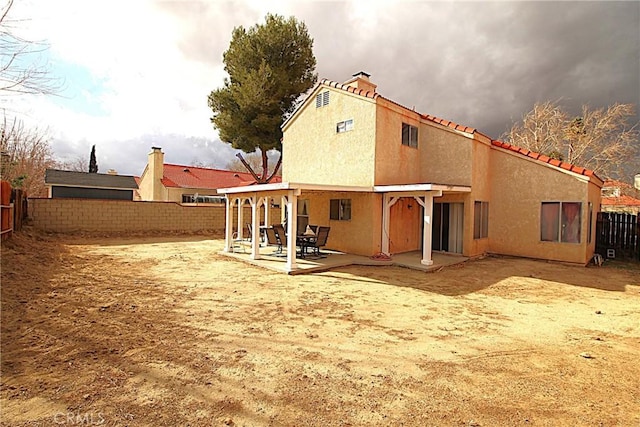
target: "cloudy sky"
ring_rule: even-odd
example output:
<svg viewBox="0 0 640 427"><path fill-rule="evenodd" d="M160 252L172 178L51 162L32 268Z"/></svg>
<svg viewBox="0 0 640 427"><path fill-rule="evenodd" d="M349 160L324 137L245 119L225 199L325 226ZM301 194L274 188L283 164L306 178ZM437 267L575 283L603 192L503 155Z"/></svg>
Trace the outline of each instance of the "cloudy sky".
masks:
<svg viewBox="0 0 640 427"><path fill-rule="evenodd" d="M254 1L18 0L11 11L16 33L27 39L47 42L48 50L32 59L39 65L46 65L62 87L58 96L11 98L11 109L19 111L28 122L50 130L54 154L62 160L88 156L95 143L101 173L112 167L122 174L141 174L151 146L162 146L166 162L224 167L235 152L220 141L209 120L211 112L207 105L207 95L222 84L225 76L222 60L234 27L262 23L267 12L304 20L313 39L319 77L344 82L359 70L367 71L383 96L420 111L473 127L496 139L538 101L558 100L576 114L583 103L595 108L618 102L640 104L640 2L441 2L419 1Z"/></svg>

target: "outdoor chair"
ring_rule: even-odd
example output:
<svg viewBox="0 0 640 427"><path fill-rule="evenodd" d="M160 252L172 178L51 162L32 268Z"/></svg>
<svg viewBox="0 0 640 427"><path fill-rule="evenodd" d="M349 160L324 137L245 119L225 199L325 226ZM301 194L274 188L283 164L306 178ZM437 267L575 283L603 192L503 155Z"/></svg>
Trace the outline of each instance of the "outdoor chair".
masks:
<svg viewBox="0 0 640 427"><path fill-rule="evenodd" d="M320 252L320 248L326 246L327 241L330 229L330 227L318 226L316 233L316 237L312 243L308 247L312 249L313 255L317 257L323 258L327 255Z"/></svg>
<svg viewBox="0 0 640 427"><path fill-rule="evenodd" d="M282 252L282 245L280 240L278 237L274 228L267 228L265 229L267 240L267 245L270 246L277 246L277 247L276 251L272 254L281 254Z"/></svg>
<svg viewBox="0 0 640 427"><path fill-rule="evenodd" d="M286 232L282 224L274 224L273 229L279 242L280 248L280 253L282 253L284 248L288 245Z"/></svg>

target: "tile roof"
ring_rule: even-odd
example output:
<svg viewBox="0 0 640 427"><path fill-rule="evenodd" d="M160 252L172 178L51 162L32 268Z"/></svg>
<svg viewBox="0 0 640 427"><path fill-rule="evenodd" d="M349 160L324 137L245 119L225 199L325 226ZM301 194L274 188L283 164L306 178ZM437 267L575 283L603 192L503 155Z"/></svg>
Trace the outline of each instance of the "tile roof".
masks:
<svg viewBox="0 0 640 427"><path fill-rule="evenodd" d="M492 146L499 147L535 160L549 164L555 167L583 175L589 177L593 177L602 184L604 181L600 178L591 170L580 167L564 162L558 160L552 159L547 156L508 144L500 141L494 140L479 132L477 129L458 124L454 122L434 116L416 112L421 118L455 130L471 134L481 135L492 141ZM323 84L334 88L339 89L369 98L374 99L380 98L399 106L410 111L415 111L392 100L381 96L378 92L366 91L325 79L322 79L319 84Z"/></svg>
<svg viewBox="0 0 640 427"><path fill-rule="evenodd" d="M164 187L183 188L212 189L234 187L246 185L253 185L255 181L250 173L206 168L172 164L163 164L164 171L162 181ZM270 182L281 182L281 178L277 176Z"/></svg>
<svg viewBox="0 0 640 427"><path fill-rule="evenodd" d="M71 171L52 169L46 169L45 174L45 184L52 185L60 185L99 188L124 189L138 189L138 186L133 176L82 172Z"/></svg>
<svg viewBox="0 0 640 427"><path fill-rule="evenodd" d="M622 195L618 197L602 197L601 202L602 205L611 206L636 206L640 207L640 200L630 196Z"/></svg>

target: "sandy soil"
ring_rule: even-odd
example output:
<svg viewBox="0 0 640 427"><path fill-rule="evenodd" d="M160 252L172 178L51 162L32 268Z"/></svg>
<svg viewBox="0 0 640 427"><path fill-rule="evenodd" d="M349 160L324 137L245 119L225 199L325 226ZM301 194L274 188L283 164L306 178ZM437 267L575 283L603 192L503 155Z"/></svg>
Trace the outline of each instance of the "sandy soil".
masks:
<svg viewBox="0 0 640 427"><path fill-rule="evenodd" d="M429 274L395 267L351 267L313 275L286 276L218 256L223 241L193 236L145 237L47 236L26 233L2 245L2 374L0 391L1 425L262 426L640 426L640 267L583 268L523 259L487 258Z"/></svg>

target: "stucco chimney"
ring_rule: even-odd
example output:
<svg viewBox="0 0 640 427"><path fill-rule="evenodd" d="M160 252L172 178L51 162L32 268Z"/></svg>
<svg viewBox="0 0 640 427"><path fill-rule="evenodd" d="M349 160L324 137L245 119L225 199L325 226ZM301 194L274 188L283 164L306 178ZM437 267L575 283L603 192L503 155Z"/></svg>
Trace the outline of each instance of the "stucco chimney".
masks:
<svg viewBox="0 0 640 427"><path fill-rule="evenodd" d="M354 77L344 83L345 85L353 87L367 91L375 92L377 85L374 84L369 80L370 74L362 71L352 75Z"/></svg>
<svg viewBox="0 0 640 427"><path fill-rule="evenodd" d="M162 152L160 147L152 147L152 151L148 154L148 172L151 178L151 193L153 201L159 201L163 200L162 194L162 185L161 181L163 177L163 173L164 153Z"/></svg>

